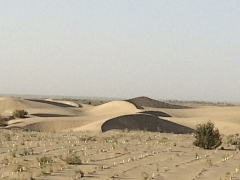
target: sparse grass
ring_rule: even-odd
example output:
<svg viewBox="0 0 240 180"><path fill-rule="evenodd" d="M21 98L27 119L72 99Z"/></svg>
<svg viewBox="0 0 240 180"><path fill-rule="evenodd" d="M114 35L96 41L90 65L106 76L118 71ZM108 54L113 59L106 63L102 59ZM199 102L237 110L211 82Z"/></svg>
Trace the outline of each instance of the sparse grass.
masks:
<svg viewBox="0 0 240 180"><path fill-rule="evenodd" d="M195 159L200 158L197 164L202 163L207 172L212 170L211 166L215 167L211 159L216 159L217 155L220 159L213 162L220 166L223 164L228 165L229 163L219 162L224 151L209 151L193 146L194 137L191 135L179 135L147 132L147 133L131 131L127 133L122 133L121 131L110 133L102 133L92 134L85 132L60 133L30 132L0 130L0 152L2 169L10 169L5 178L8 176L14 179L26 179L28 173L33 172L32 178L42 179L42 176L46 175L50 177L52 173L58 177L66 176L66 179L80 179L85 176L95 179L120 179L126 176L126 172L131 173L132 169L128 170L129 166L140 171L133 176L139 176L138 179L147 180L153 179L171 172L168 171L171 169L182 168L183 163L187 162L194 166ZM238 155L238 151L228 151L223 158L231 162L233 155ZM163 161L174 162L168 167L161 162ZM171 159L166 157L165 153L171 153ZM226 146L227 135L223 139ZM165 151L171 147L173 152ZM235 172L236 167L235 164L232 170ZM204 158L204 154L208 156L209 159ZM143 165L147 169L142 169ZM177 158L178 162L173 161ZM221 178L224 179L224 173ZM173 145L177 142L177 146ZM176 168L171 168L172 165ZM205 174L205 171L200 172Z"/></svg>
<svg viewBox="0 0 240 180"><path fill-rule="evenodd" d="M206 165L207 167L211 167L213 164L211 159L207 159L206 161Z"/></svg>

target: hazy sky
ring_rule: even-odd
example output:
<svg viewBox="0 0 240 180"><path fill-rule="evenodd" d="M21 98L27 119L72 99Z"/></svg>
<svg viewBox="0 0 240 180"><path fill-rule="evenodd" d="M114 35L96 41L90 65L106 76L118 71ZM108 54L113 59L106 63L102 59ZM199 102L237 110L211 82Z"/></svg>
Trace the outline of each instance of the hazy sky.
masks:
<svg viewBox="0 0 240 180"><path fill-rule="evenodd" d="M240 0L118 0L0 0L0 94L20 94L55 95L109 97L130 98L143 95L158 99L199 100L220 101L240 101Z"/></svg>

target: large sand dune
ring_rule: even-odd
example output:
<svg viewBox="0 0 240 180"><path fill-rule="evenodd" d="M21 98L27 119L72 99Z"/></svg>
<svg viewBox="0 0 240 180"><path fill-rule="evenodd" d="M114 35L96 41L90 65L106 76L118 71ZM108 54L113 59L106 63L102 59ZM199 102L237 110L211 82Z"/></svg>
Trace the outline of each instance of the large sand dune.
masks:
<svg viewBox="0 0 240 180"><path fill-rule="evenodd" d="M226 134L239 133L240 125L240 107L237 106L229 107L203 106L203 107L188 108L184 106L173 105L154 100L146 97L135 98L127 101L113 101L97 106L85 105L79 106L73 102L66 101L44 100L28 100L16 98L6 98L2 97L0 100L0 112L2 116L11 116L13 110L18 109L23 109L29 112L28 118L24 119L14 119L9 121L7 128L26 128L30 130L51 132L56 131L84 131L88 130L93 131L103 131L103 132L114 129L122 129L126 128L134 130L138 129L141 130L155 131L160 129L165 132L184 133L192 132L198 123L206 122L209 120L213 121L220 132ZM142 109L138 109L141 105Z"/></svg>

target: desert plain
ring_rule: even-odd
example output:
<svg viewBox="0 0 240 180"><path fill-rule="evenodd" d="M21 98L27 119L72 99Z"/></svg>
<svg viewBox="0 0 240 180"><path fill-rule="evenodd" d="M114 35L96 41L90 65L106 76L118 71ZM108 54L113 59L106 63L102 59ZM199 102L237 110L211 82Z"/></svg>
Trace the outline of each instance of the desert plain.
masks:
<svg viewBox="0 0 240 180"><path fill-rule="evenodd" d="M8 179L66 180L73 180L77 179L90 180L108 180L112 179L127 180L142 180L146 179L167 180L227 180L240 179L240 154L237 146L229 142L239 138L240 124L240 106L234 105L230 106L204 105L199 104L194 106L174 104L154 100L147 97L141 97L125 100L111 101L97 105L77 103L73 101L46 99L29 99L6 97L0 97L0 113L5 125L0 130L0 179ZM194 130L197 124L211 120L219 130L222 138L222 145L215 149L207 150L194 146ZM17 109L25 109L29 114L24 118L12 118L12 112Z"/></svg>

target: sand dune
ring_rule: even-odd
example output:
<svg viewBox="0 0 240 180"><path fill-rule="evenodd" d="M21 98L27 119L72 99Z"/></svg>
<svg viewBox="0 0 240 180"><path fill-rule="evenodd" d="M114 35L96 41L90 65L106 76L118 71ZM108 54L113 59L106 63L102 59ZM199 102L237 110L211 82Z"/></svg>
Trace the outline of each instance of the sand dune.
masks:
<svg viewBox="0 0 240 180"><path fill-rule="evenodd" d="M0 112L3 113L6 111L12 111L16 109L21 109L36 108L40 109L41 108L52 108L48 106L47 107L43 105L38 103L32 102L26 100L14 98L10 98L6 97L8 98L0 98Z"/></svg>
<svg viewBox="0 0 240 180"><path fill-rule="evenodd" d="M126 101L131 103L135 105L135 106L139 108L139 106L141 110L142 108L140 107L146 107L161 108L178 109L182 109L189 108L189 107L177 105L175 105L168 103L159 101L146 97L138 97L136 98L135 98L127 100Z"/></svg>
<svg viewBox="0 0 240 180"><path fill-rule="evenodd" d="M88 111L84 112L90 115L102 115L111 114L120 115L134 113L138 112L138 110L135 105L132 104L128 102L124 101L114 101L106 103L105 104L93 107Z"/></svg>
<svg viewBox="0 0 240 180"><path fill-rule="evenodd" d="M69 102L63 102L52 100L29 100L14 98L6 98L0 97L0 114L4 116L11 116L13 110L18 109L23 109L29 112L28 118L24 119L15 119L8 121L9 126L6 128L23 128L25 125L29 130L40 131L46 131L50 132L57 131L84 131L88 130L95 131L102 131L104 132L113 129L123 129L125 128L137 130L135 129L154 131L161 129L161 131L179 133L186 133L191 132L195 128L197 124L205 122L209 120L213 121L220 132L226 134L239 133L240 125L240 107L236 106L230 107L226 107L206 106L194 108L189 108L168 104L145 97L134 98L127 101L112 101L98 106L84 105L80 106L80 109L76 104ZM141 105L143 109L138 109Z"/></svg>
<svg viewBox="0 0 240 180"><path fill-rule="evenodd" d="M62 106L58 105L61 103L45 103L45 101L28 100L15 98L8 98L10 97L5 98L1 97L0 100L0 113L3 115L7 116L11 116L13 111L16 109L23 109L27 111L31 117L31 114L50 114L63 115L74 116L79 115L81 110L75 107L67 105L65 107L64 105Z"/></svg>

